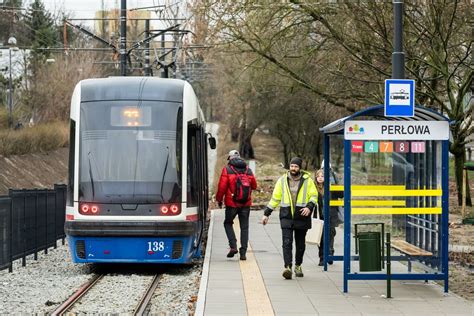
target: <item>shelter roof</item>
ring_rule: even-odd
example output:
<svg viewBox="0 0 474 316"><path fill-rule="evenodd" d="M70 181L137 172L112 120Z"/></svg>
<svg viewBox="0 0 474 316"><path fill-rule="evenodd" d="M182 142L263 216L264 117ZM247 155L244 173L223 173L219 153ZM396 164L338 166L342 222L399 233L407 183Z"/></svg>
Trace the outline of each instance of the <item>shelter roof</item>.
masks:
<svg viewBox="0 0 474 316"><path fill-rule="evenodd" d="M447 117L431 109L421 106L415 106L415 117L384 117L384 105L376 105L340 119L336 120L321 128L320 127L320 131L325 134L329 134L342 133L344 129L344 125L345 121L350 120L355 120L359 118L369 119L373 118L377 120L408 121L450 121Z"/></svg>

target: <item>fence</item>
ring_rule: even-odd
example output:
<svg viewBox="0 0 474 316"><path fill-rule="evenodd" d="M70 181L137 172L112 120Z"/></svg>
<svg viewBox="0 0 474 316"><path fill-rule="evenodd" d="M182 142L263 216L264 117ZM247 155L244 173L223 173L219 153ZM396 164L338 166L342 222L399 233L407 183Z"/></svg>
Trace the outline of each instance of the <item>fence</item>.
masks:
<svg viewBox="0 0 474 316"><path fill-rule="evenodd" d="M53 190L40 189L28 190L10 190L8 196L0 196L0 271L7 268L12 272L12 262L22 258L22 265L26 266L26 257L33 254L36 261L38 252L43 251L47 254L48 248L52 247L57 248L57 239L61 239L64 246L64 228L66 193L66 185L55 185Z"/></svg>

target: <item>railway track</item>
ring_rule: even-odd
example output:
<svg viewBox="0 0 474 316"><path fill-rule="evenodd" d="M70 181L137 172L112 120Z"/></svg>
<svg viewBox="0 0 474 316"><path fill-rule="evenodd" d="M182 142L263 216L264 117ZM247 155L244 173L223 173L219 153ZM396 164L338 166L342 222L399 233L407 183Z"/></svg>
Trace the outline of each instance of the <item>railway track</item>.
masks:
<svg viewBox="0 0 474 316"><path fill-rule="evenodd" d="M54 311L53 311L51 315L54 316L58 316L62 315L72 308L72 306L92 288L98 281L104 277L104 274L95 274L88 282L81 286L81 288L72 295L62 304Z"/></svg>
<svg viewBox="0 0 474 316"><path fill-rule="evenodd" d="M145 315L146 312L150 302L157 287L159 282L159 276L158 274L154 276L152 281L146 291L142 298L139 302L133 314L134 315L138 316Z"/></svg>
<svg viewBox="0 0 474 316"><path fill-rule="evenodd" d="M75 304L79 301L102 279L107 275L105 274L95 274L88 282L84 284L74 293L55 310L50 314L53 316L57 316L64 315L68 312L72 310ZM150 302L156 289L158 286L160 278L160 274L156 274L153 278L143 295L134 309L133 315L141 316L146 314L148 310Z"/></svg>

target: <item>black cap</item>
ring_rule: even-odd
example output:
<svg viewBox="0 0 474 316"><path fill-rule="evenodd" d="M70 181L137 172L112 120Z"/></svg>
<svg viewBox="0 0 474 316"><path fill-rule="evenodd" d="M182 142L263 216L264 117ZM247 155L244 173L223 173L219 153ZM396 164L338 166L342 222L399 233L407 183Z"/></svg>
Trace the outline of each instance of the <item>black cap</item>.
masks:
<svg viewBox="0 0 474 316"><path fill-rule="evenodd" d="M299 166L299 168L302 168L302 162L303 162L302 158L298 157L295 157L291 159L290 164L295 164Z"/></svg>

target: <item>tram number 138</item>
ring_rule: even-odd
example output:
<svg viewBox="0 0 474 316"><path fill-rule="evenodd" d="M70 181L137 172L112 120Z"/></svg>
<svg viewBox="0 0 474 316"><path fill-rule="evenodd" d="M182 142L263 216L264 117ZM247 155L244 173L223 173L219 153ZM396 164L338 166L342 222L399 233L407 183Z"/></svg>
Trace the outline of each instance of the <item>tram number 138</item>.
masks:
<svg viewBox="0 0 474 316"><path fill-rule="evenodd" d="M165 242L163 241L152 241L148 242L148 251L157 252L161 252L165 250Z"/></svg>

